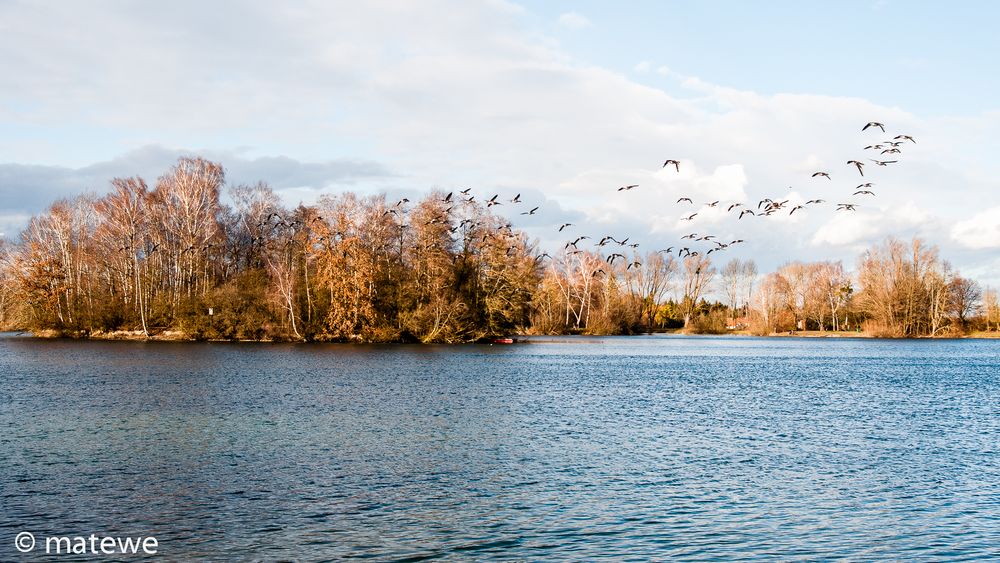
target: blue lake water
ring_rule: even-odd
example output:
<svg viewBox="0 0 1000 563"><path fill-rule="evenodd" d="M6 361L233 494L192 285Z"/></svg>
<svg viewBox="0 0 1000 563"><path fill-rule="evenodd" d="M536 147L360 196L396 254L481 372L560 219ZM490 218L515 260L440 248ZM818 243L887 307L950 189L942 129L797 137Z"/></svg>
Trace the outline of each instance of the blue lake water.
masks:
<svg viewBox="0 0 1000 563"><path fill-rule="evenodd" d="M548 338L511 346L353 346L349 345L116 343L0 338L0 560L27 560L13 549L14 535L152 535L159 540L159 555L174 560L316 560L361 557L377 560L469 560L830 559L980 560L1000 557L1000 340L888 340L647 336L606 338Z"/></svg>

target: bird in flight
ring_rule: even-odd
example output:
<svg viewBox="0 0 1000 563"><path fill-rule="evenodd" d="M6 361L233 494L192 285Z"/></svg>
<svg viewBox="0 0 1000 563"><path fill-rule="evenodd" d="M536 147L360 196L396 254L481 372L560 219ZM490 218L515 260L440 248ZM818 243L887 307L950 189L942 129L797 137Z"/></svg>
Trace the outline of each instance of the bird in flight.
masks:
<svg viewBox="0 0 1000 563"><path fill-rule="evenodd" d="M471 190L471 188L467 188L465 189L460 191L460 193L464 195L468 195Z"/></svg>
<svg viewBox="0 0 1000 563"><path fill-rule="evenodd" d="M855 160L848 160L847 164L856 166L862 176L864 175L863 170L863 163L859 161Z"/></svg>
<svg viewBox="0 0 1000 563"><path fill-rule="evenodd" d="M870 195L874 196L875 195L873 191L867 190L858 190L860 191L856 191L853 195L857 196L858 195Z"/></svg>
<svg viewBox="0 0 1000 563"><path fill-rule="evenodd" d="M742 219L744 215L748 214L751 215L756 215L752 210L748 209L743 209L745 210L742 210L739 216L739 219Z"/></svg>
<svg viewBox="0 0 1000 563"><path fill-rule="evenodd" d="M907 135L898 135L893 139L896 140L908 140L914 143L916 143L916 141L911 136Z"/></svg>
<svg viewBox="0 0 1000 563"><path fill-rule="evenodd" d="M664 163L661 168L663 168L671 164L673 164L675 168L676 171L679 172L679 161L677 160L671 159L667 159Z"/></svg>
<svg viewBox="0 0 1000 563"><path fill-rule="evenodd" d="M886 166L889 164L899 162L895 160L887 161L881 161L872 159L872 163L873 162L879 166Z"/></svg>
<svg viewBox="0 0 1000 563"><path fill-rule="evenodd" d="M444 203L449 203L452 201L453 193L454 192L449 192L446 197L441 201Z"/></svg>
<svg viewBox="0 0 1000 563"><path fill-rule="evenodd" d="M521 201L520 196L522 195L518 193L515 197L510 200L511 203L520 203Z"/></svg>
<svg viewBox="0 0 1000 563"><path fill-rule="evenodd" d="M526 212L521 212L521 215L534 215L535 213L539 208L540 207L534 207L534 208Z"/></svg>
<svg viewBox="0 0 1000 563"><path fill-rule="evenodd" d="M869 188L873 187L873 183L869 182L867 183L863 183L858 185L855 189Z"/></svg>
<svg viewBox="0 0 1000 563"><path fill-rule="evenodd" d="M804 205L799 205L792 208L789 214L790 215L794 214L795 211L799 209L805 209Z"/></svg>
<svg viewBox="0 0 1000 563"><path fill-rule="evenodd" d="M806 205L812 204L816 204L823 203L826 201L822 199L814 199L806 202Z"/></svg>
<svg viewBox="0 0 1000 563"><path fill-rule="evenodd" d="M693 203L693 201L689 198L686 197L682 197L678 199L676 203L680 203L685 201L689 203Z"/></svg>
<svg viewBox="0 0 1000 563"><path fill-rule="evenodd" d="M502 203L497 201L496 200L498 196L498 194L491 197L487 202L487 208L491 207L495 205L502 205Z"/></svg>
<svg viewBox="0 0 1000 563"><path fill-rule="evenodd" d="M819 176L826 177L828 180L831 179L829 174L827 172L819 171L812 174L812 177L817 177Z"/></svg>
<svg viewBox="0 0 1000 563"><path fill-rule="evenodd" d="M698 213L694 213L690 215L691 216L681 218L681 220L685 220L688 221L693 220L693 219L697 214Z"/></svg>
<svg viewBox="0 0 1000 563"><path fill-rule="evenodd" d="M733 203L735 204L731 204L727 209L727 212L729 212L733 210L733 209L737 207L742 206L742 203Z"/></svg>
<svg viewBox="0 0 1000 563"><path fill-rule="evenodd" d="M856 204L852 204L840 203L838 206L837 211L844 211L842 210L851 211L855 211Z"/></svg>
<svg viewBox="0 0 1000 563"><path fill-rule="evenodd" d="M558 232L560 232L567 227L572 226L574 225L571 223L564 223L559 227Z"/></svg>
<svg viewBox="0 0 1000 563"><path fill-rule="evenodd" d="M617 191L627 191L632 189L638 187L638 185L627 185L625 186L619 187Z"/></svg>
<svg viewBox="0 0 1000 563"><path fill-rule="evenodd" d="M716 201L704 204L707 205L709 207L715 207L719 204L719 200L716 200Z"/></svg>
<svg viewBox="0 0 1000 563"><path fill-rule="evenodd" d="M884 125L884 124L878 122L872 121L866 124L862 129L862 131L866 130L871 127L877 127L882 130L883 134L885 132Z"/></svg>
<svg viewBox="0 0 1000 563"><path fill-rule="evenodd" d="M693 239L697 237L697 233L692 233L680 238L683 240L686 239Z"/></svg>

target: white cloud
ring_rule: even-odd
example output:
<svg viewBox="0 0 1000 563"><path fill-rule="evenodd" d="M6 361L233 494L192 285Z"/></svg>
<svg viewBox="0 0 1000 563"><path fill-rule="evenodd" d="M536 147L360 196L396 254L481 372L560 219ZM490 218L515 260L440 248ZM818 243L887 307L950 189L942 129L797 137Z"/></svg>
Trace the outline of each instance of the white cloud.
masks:
<svg viewBox="0 0 1000 563"><path fill-rule="evenodd" d="M568 12L560 15L557 21L561 26L572 29L583 29L591 26L592 22L586 17L576 12Z"/></svg>
<svg viewBox="0 0 1000 563"><path fill-rule="evenodd" d="M848 246L860 243L864 245L871 244L891 235L900 236L904 233L910 234L914 228L927 224L932 218L927 211L919 208L911 201L892 208L858 202L857 211L833 211L833 217L820 227L812 238L812 245L817 246L827 245L838 246Z"/></svg>
<svg viewBox="0 0 1000 563"><path fill-rule="evenodd" d="M968 219L957 222L953 227L951 231L952 238L967 248L976 249L1000 249L1000 205L985 210Z"/></svg>
<svg viewBox="0 0 1000 563"><path fill-rule="evenodd" d="M648 61L641 61L634 66L633 69L636 73L644 74L649 72L651 68L651 63Z"/></svg>
<svg viewBox="0 0 1000 563"><path fill-rule="evenodd" d="M0 52L18 54L0 59L0 127L34 131L45 140L0 140L5 158L19 163L42 161L84 173L45 179L28 169L7 168L0 192L10 218L39 210L40 201L106 184L111 174L148 172L145 162L126 159L128 166L104 168L66 162L82 152L100 155L85 162L112 163L144 144L199 149L230 167L278 184L289 198L307 197L324 188L423 190L431 186L471 186L479 193L534 191L561 206L551 217L579 217L666 247L680 231L678 197L754 205L763 197L823 198L832 203L849 200L859 175L844 162L864 155L860 148L879 135L859 127L876 116L893 131L915 135L919 144L906 146L900 163L891 168L865 167L878 195L852 215L817 206L791 217L745 218L713 209L698 213L699 227L732 234L775 260L853 258L854 246L890 234L919 233L940 244L973 248L955 266L978 265L993 259L987 248L969 246L965 233L979 241L988 224L966 227L968 200L986 207L999 205L995 178L1000 176L991 146L1000 129L1000 113L966 118L925 118L859 98L790 93L766 95L655 67L672 88L657 89L630 79L627 67L618 72L574 59L557 41L528 28L530 18L510 3L435 2L418 6L384 0L346 5L246 3L237 15L225 5L190 2L158 6L0 3ZM32 178L39 197L29 202L11 189ZM572 11L559 17L560 25L579 28L590 21ZM665 157L682 160L681 173L660 168ZM829 170L834 180L809 178L818 169ZM638 182L640 188L619 195L617 186ZM239 145L253 145L252 155L233 150ZM652 72L644 60L634 71ZM278 154L298 163L285 167Z"/></svg>

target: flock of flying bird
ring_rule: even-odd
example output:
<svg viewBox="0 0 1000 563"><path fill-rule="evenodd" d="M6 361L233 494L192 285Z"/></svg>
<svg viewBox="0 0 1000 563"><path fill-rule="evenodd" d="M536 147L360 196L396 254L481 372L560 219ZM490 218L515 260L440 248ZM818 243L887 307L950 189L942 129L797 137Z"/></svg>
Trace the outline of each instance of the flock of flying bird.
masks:
<svg viewBox="0 0 1000 563"><path fill-rule="evenodd" d="M811 206L824 204L827 200L815 198L798 205L789 206L790 198L766 197L757 202L756 207L750 207L740 202L724 203L719 200L704 203L702 208L681 216L680 221L692 221L705 209L725 207L727 213L733 213L737 221L749 216L764 218L787 211L790 216ZM681 242L656 252L683 257L706 255L722 251L745 241L739 237L724 243L717 235L692 232L681 237ZM884 155L900 155L906 143L917 143L911 135L899 134L888 140L867 145L862 150L874 152L882 160L874 158L868 159L877 166L885 167L898 163L898 157ZM637 249L638 243L629 243L629 238L618 239L610 235L606 235L594 244L599 248L610 244ZM623 252L614 252L607 256L606 262L612 266L619 258L627 263L626 269L642 266L640 261L627 258ZM853 188L853 197L864 196L874 197L874 182L862 181ZM564 248L570 255L584 252L578 245L589 236L580 236L565 242ZM854 212L860 204L855 200L836 203L836 211ZM863 180L866 163L859 159L847 160L846 165L857 170L859 177ZM872 129L885 133L884 123L873 121L862 126L862 132ZM675 172L680 173L681 161L672 158L664 161L660 168L673 167ZM810 177L832 180L831 173L826 171L816 171ZM674 205L696 205L691 197L680 197ZM629 184L617 188L617 192L626 192L639 188L639 184ZM694 242L705 242L709 247L696 248ZM561 232L573 224L563 223L557 230ZM592 272L593 277L606 272L600 268Z"/></svg>
<svg viewBox="0 0 1000 563"><path fill-rule="evenodd" d="M702 208L690 213L686 212L680 217L680 221L692 221L705 209L718 208L734 215L738 221L748 217L766 218L787 211L789 216L813 206L827 203L824 199L816 198L789 207L790 198L764 197L753 208L740 202L724 203L719 200L704 203ZM655 252L680 257L692 257L720 252L746 241L738 238L723 243L717 235L692 232L681 237L680 243ZM605 235L592 243L597 248L610 247L621 251L610 253L604 260L610 267L621 259L628 269L642 267L639 259L626 257L627 249L637 250L640 245L626 237L620 239L612 235ZM891 158L891 160L867 159L876 166L885 167L898 163L898 157L884 155L900 155L907 143L917 143L911 135L899 134L888 140L867 145L862 150L873 151L880 158ZM460 197L469 203L475 200L470 187L460 191L448 193L440 202L449 206L439 214L424 220L425 225L438 223L450 225L448 229L452 234L472 223L473 219L465 219L453 227L449 219L452 210ZM520 248L511 222L496 227L496 233L487 232L481 237L484 244L489 237L497 235L508 238L507 255ZM563 249L570 255L583 254L582 241L594 239L587 235L579 235L565 242ZM863 196L875 197L874 182L862 181L853 190L852 197ZM858 159L847 160L846 165L857 172L862 180L866 180L864 175L866 163ZM392 207L385 210L383 216L392 214L399 217L409 199L403 198ZM836 202L836 211L854 212L860 204L856 201ZM878 130L885 134L884 123L872 121L864 125L861 131ZM681 161L671 158L664 161L660 168L673 167L675 173L680 173ZM503 205L498 193L486 200L486 208ZM831 172L815 171L810 178L832 180ZM691 197L680 197L674 205L696 205ZM626 192L639 188L639 184L628 184L617 188L617 192ZM536 215L540 207L536 206L519 213L526 216ZM507 201L514 205L522 203L521 193ZM562 223L556 231L562 233L574 224ZM597 268L590 275L596 276L607 273L603 268ZM547 252L536 256L536 261L551 257ZM694 246L698 242L704 242L709 248Z"/></svg>

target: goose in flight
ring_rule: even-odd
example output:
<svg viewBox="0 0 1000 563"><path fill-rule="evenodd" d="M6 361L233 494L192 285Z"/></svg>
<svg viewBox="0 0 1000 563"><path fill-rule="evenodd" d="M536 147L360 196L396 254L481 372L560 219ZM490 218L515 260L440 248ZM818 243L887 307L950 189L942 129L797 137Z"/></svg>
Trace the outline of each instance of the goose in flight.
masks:
<svg viewBox="0 0 1000 563"><path fill-rule="evenodd" d="M790 215L794 214L795 211L799 209L805 209L804 205L799 205L792 208L789 214Z"/></svg>
<svg viewBox="0 0 1000 563"><path fill-rule="evenodd" d="M616 259L620 257L620 258L625 259L625 258L624 254L618 253L614 253L607 257L606 262L609 264L613 264Z"/></svg>
<svg viewBox="0 0 1000 563"><path fill-rule="evenodd" d="M521 215L534 215L535 213L539 208L537 206L532 209L526 212L521 212Z"/></svg>
<svg viewBox="0 0 1000 563"><path fill-rule="evenodd" d="M719 203L721 201L717 200L716 201L704 204L707 206L710 207L716 207Z"/></svg>
<svg viewBox="0 0 1000 563"><path fill-rule="evenodd" d="M581 236L577 238L571 243L575 247L581 240L585 240L591 238L588 236Z"/></svg>
<svg viewBox="0 0 1000 563"><path fill-rule="evenodd" d="M571 223L564 223L559 227L558 232L562 232L566 227L573 226L573 224Z"/></svg>
<svg viewBox="0 0 1000 563"><path fill-rule="evenodd" d="M810 200L805 203L806 205L823 203L826 201L822 199L812 199L814 200Z"/></svg>
<svg viewBox="0 0 1000 563"><path fill-rule="evenodd" d="M694 213L687 217L682 217L681 220L691 221L697 214L698 213Z"/></svg>
<svg viewBox="0 0 1000 563"><path fill-rule="evenodd" d="M498 193L497 195L493 195L487 202L487 208L491 207L495 205L502 205L502 203L497 201L496 200L498 196Z"/></svg>
<svg viewBox="0 0 1000 563"><path fill-rule="evenodd" d="M521 201L520 197L521 195L519 192L515 197L510 200L511 203L520 203Z"/></svg>
<svg viewBox="0 0 1000 563"><path fill-rule="evenodd" d="M404 203L408 203L410 201L409 199L404 197L395 204L395 207L399 207L403 205Z"/></svg>
<svg viewBox="0 0 1000 563"><path fill-rule="evenodd" d="M471 190L471 188L467 188L465 189L460 191L460 193L464 195L468 195ZM545 256L547 256L547 254L542 254Z"/></svg>
<svg viewBox="0 0 1000 563"><path fill-rule="evenodd" d="M865 183L863 183L858 185L855 189L869 188L873 187L873 183L869 182Z"/></svg>
<svg viewBox="0 0 1000 563"><path fill-rule="evenodd" d="M819 171L812 174L812 177L816 177L820 176L825 177L829 180L831 179L829 174L827 172Z"/></svg>
<svg viewBox="0 0 1000 563"><path fill-rule="evenodd" d="M897 148L890 148L892 149L887 149L883 150L880 154L899 154L903 151Z"/></svg>
<svg viewBox="0 0 1000 563"><path fill-rule="evenodd" d="M896 140L908 140L914 143L916 143L916 142L912 136L908 135L898 135L893 139Z"/></svg>
<svg viewBox="0 0 1000 563"><path fill-rule="evenodd" d="M889 164L895 163L899 162L895 160L887 161L881 161L872 159L872 163L873 162L879 166L886 166Z"/></svg>
<svg viewBox="0 0 1000 563"><path fill-rule="evenodd" d="M867 190L858 190L860 191L856 191L853 195L857 196L858 195L870 195L874 196L875 195L873 191Z"/></svg>
<svg viewBox="0 0 1000 563"><path fill-rule="evenodd" d="M664 163L661 168L664 168L669 165L673 164L675 168L676 171L679 172L679 161L674 159L667 159Z"/></svg>
<svg viewBox="0 0 1000 563"><path fill-rule="evenodd" d="M694 239L697 237L697 233L692 233L685 236L681 237L681 240L688 239Z"/></svg>
<svg viewBox="0 0 1000 563"><path fill-rule="evenodd" d="M689 198L686 197L682 197L678 199L676 203L680 203L685 201L688 203L693 203L693 201Z"/></svg>
<svg viewBox="0 0 1000 563"><path fill-rule="evenodd" d="M862 176L864 175L863 172L863 163L859 161L855 160L850 160L846 162L849 165L855 165Z"/></svg>
<svg viewBox="0 0 1000 563"><path fill-rule="evenodd" d="M446 197L442 199L443 204L444 203L448 203L452 202L453 192L449 192Z"/></svg>
<svg viewBox="0 0 1000 563"><path fill-rule="evenodd" d="M862 129L862 131L864 131L871 127L877 127L884 133L885 131L884 126L885 125L879 122L871 121L866 124Z"/></svg>
<svg viewBox="0 0 1000 563"><path fill-rule="evenodd" d="M599 274L603 274L606 272L602 269L604 268L599 268L592 273L592 277L596 277Z"/></svg>
<svg viewBox="0 0 1000 563"><path fill-rule="evenodd" d="M852 204L840 203L838 206L837 211L844 211L842 210L851 211L855 211L856 204Z"/></svg>
<svg viewBox="0 0 1000 563"><path fill-rule="evenodd" d="M617 188L617 191L627 191L632 189L638 187L638 185L628 185Z"/></svg>
<svg viewBox="0 0 1000 563"><path fill-rule="evenodd" d="M735 204L731 204L727 209L727 212L729 212L733 210L733 209L737 207L742 206L742 203L733 203Z"/></svg>
<svg viewBox="0 0 1000 563"><path fill-rule="evenodd" d="M743 209L745 210L742 210L739 216L739 219L742 219L744 215L748 214L751 215L756 215L753 210L747 209Z"/></svg>

